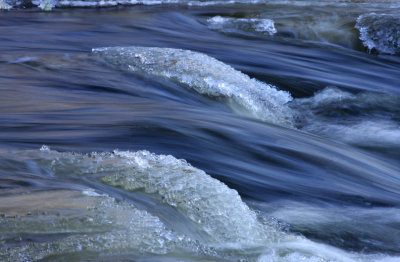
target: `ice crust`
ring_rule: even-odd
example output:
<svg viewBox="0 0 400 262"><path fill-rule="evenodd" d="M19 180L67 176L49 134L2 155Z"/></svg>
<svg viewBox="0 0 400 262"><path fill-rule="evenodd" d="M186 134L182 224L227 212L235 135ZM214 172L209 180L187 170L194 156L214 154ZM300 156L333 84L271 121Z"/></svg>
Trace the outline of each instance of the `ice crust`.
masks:
<svg viewBox="0 0 400 262"><path fill-rule="evenodd" d="M66 189L54 191L35 189L31 192L9 192L0 204L0 260L5 261L31 261L54 258L63 261L70 258L68 254L94 254L118 257L122 254L141 253L145 255L182 255L187 258L199 256L210 260L235 261L317 261L321 262L338 261L386 261L376 256L369 257L354 253L350 253L327 245L315 243L300 236L295 236L282 232L277 224L270 223L267 218L251 210L241 199L236 191L182 160L169 155L158 155L145 151L130 152L122 151L83 154L70 152L61 153L44 146L39 150L22 151L17 153L19 159L33 161L41 168L46 168L55 176L60 177L81 176L86 179L102 181L106 185L117 187L150 197L175 209L187 218L187 222L203 231L209 238L196 239L191 235L183 235L167 228L160 218L140 209L125 201L117 201L113 198L88 188L80 191ZM47 241L31 241L29 236L37 236L43 234L53 234L53 238ZM10 245L3 245L16 237L20 235L22 239ZM385 256L381 258L393 259Z"/></svg>
<svg viewBox="0 0 400 262"><path fill-rule="evenodd" d="M12 8L12 5L11 5L4 0L0 0L0 10L8 10Z"/></svg>
<svg viewBox="0 0 400 262"><path fill-rule="evenodd" d="M111 153L95 153L88 155L61 153L53 151L43 151L55 173L62 173L69 172L87 174L96 174L102 176L101 180L106 184L118 187L131 191L141 191L158 196L162 202L175 208L207 235L210 241L222 243L239 242L253 243L257 244L272 241L275 233L272 228L270 230L258 221L256 214L242 201L238 193L221 182L211 177L201 170L193 167L184 160L180 160L168 155L158 155L145 151L130 152L126 151L115 151ZM67 171L70 166L74 167L73 171Z"/></svg>
<svg viewBox="0 0 400 262"><path fill-rule="evenodd" d="M147 212L136 208L130 204L122 202L117 203L114 199L108 196L95 194L88 194L91 190L82 192L67 190L57 190L48 192L31 192L7 197L9 202L15 204L11 210L2 215L0 222L1 241L10 241L15 235L23 237L14 245L0 247L0 260L13 262L20 261L34 261L55 255L80 252L103 252L131 250L141 253L166 254L174 246L178 239L157 217L151 215ZM29 236L39 236L41 235L54 235L56 239L43 242L29 242ZM7 202L2 202L0 206L1 211L7 210ZM20 208L21 212L15 214L15 210Z"/></svg>
<svg viewBox="0 0 400 262"><path fill-rule="evenodd" d="M179 160L171 156L157 155L144 151L138 152L115 152L116 157L121 157L126 161L128 170L122 174L104 177L103 181L108 184L133 191L143 189L148 193L156 193L162 197L163 202L175 207L193 222L205 231L213 241L236 242L265 242L269 236L265 234L265 229L263 229L256 216L241 199L237 191L229 188L224 184L217 180L209 176L203 171L195 168L183 160Z"/></svg>
<svg viewBox="0 0 400 262"><path fill-rule="evenodd" d="M360 39L363 43L369 50L374 50L380 53L390 54L394 55L400 53L400 15L382 14L371 13L359 16L357 20L356 27L360 33Z"/></svg>
<svg viewBox="0 0 400 262"><path fill-rule="evenodd" d="M213 97L220 97L226 99L232 104L234 108L239 107L241 111L263 121L290 127L293 126L293 113L286 104L293 99L288 92L278 90L273 86L264 83L250 77L236 70L230 66L204 54L188 50L175 49L169 48L145 47L107 47L93 49L93 53L103 58L108 62L121 68L143 74L152 75L174 81L196 91L201 94Z"/></svg>
<svg viewBox="0 0 400 262"><path fill-rule="evenodd" d="M223 32L230 33L243 32L247 32L265 35L270 35L268 36L274 35L277 31L274 25L274 21L270 19L262 18L232 18L216 16L207 20L210 29L217 30Z"/></svg>

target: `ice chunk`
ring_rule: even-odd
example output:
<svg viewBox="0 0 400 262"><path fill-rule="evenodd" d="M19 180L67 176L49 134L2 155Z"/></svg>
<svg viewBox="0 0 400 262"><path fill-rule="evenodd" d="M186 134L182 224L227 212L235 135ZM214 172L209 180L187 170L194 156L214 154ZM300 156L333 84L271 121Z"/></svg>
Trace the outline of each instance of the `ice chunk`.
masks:
<svg viewBox="0 0 400 262"><path fill-rule="evenodd" d="M400 15L380 14L372 13L370 14L365 14L358 17L356 27L360 33L360 38L365 46L370 50L375 50L381 53L392 54L396 54L400 53Z"/></svg>
<svg viewBox="0 0 400 262"><path fill-rule="evenodd" d="M93 175L100 178L106 184L118 187L131 191L144 191L151 196L156 195L160 201L176 209L180 213L206 236L208 240L214 243L241 243L263 245L273 240L279 235L274 228L269 228L259 221L255 213L244 203L236 190L231 189L221 182L211 177L201 170L193 167L184 160L180 160L170 155L158 155L145 151L130 152L126 151L115 151L111 153L93 153L89 154L63 153L41 150L40 155L40 163L49 166L55 175L71 174Z"/></svg>
<svg viewBox="0 0 400 262"><path fill-rule="evenodd" d="M209 176L203 171L193 167L184 160L179 160L171 156L152 154L146 151L132 152L123 152L115 151L114 156L124 161L126 165L126 170L115 175L108 176L103 178L103 182L115 186L121 187L127 190L133 191L142 189L149 193L155 193L161 196L163 202L175 207L183 214L209 235L211 239L215 241L236 242L265 242L269 239L265 231L257 219L255 213L249 209L247 205L242 201L237 191L229 188L224 184L217 180Z"/></svg>
<svg viewBox="0 0 400 262"><path fill-rule="evenodd" d="M0 0L0 10L8 10L12 8L12 4L11 6L7 1L3 0Z"/></svg>
<svg viewBox="0 0 400 262"><path fill-rule="evenodd" d="M140 253L147 252L158 254L165 254L173 247L178 239L172 232L168 230L160 220L147 212L136 208L130 204L122 202L117 203L114 199L105 195L93 194L93 190L89 189L82 192L70 190L55 190L47 191L33 190L29 192L8 192L8 196L3 196L0 205L1 214L0 221L0 240L11 245L5 244L0 246L0 261L28 261L39 260L50 256L81 252L104 252L121 251L129 249ZM31 241L41 235L53 236L44 241ZM19 238L16 243L13 243L16 234Z"/></svg>
<svg viewBox="0 0 400 262"><path fill-rule="evenodd" d="M288 92L278 90L273 86L264 83L250 77L236 70L230 66L204 54L188 50L175 49L169 48L145 47L107 47L93 49L93 53L102 57L111 64L115 65L127 70L161 77L178 83L194 90L201 94L213 97L220 97L226 99L235 108L261 120L271 123L287 126L293 126L293 115L286 103L293 99Z"/></svg>
<svg viewBox="0 0 400 262"><path fill-rule="evenodd" d="M277 31L274 25L274 21L270 19L254 18L231 18L216 16L207 20L210 29L216 30L229 33L234 33L239 31L246 32L261 34L266 35L274 35Z"/></svg>

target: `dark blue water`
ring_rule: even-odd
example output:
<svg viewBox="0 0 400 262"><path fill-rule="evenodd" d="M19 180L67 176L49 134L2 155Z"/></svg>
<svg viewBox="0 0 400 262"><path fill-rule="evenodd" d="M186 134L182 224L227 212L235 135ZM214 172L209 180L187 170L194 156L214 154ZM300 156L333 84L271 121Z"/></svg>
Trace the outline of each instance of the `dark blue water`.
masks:
<svg viewBox="0 0 400 262"><path fill-rule="evenodd" d="M274 36L258 34L251 30L221 31L209 29L207 19L218 15L243 18L255 13L273 13L264 5L248 6L244 4L228 6L187 6L175 5L118 7L98 9L55 9L51 12L43 12L34 8L0 12L0 196L1 230L0 245L2 259L26 260L55 257L61 261L70 260L100 259L102 252L109 261L118 256L121 260L205 260L296 261L320 257L328 261L398 261L400 237L400 126L400 58L396 55L369 51L358 38L358 32L353 27L345 34L335 27L336 33L350 41L327 40L296 35L297 29L281 29L275 20L278 33ZM236 190L250 208L284 234L303 236L324 246L311 247L300 243L276 251L273 245L265 244L269 249L247 249L241 245L249 240L239 240L239 247L221 251L194 251L178 245L168 251L133 247L124 248L93 241L88 244L79 239L82 249L45 248L38 243L60 241L66 236L87 234L82 227L72 233L67 230L75 225L68 210L76 204L59 204L74 198L70 195L88 188L122 202L127 202L157 217L171 229L213 246L224 243L222 239L207 240L192 223L189 215L164 199L163 193L129 190L123 186L113 187L101 180L102 172L113 175L124 173L112 156L89 156L88 160L76 160L74 155L95 152L111 152L116 149L126 151L148 150L158 155L171 155L188 163ZM91 52L92 48L108 46L141 46L186 49L206 54L253 78L289 92L294 99L288 105L294 113L294 127L285 127L255 118L231 109L228 97L204 95L179 82L145 73L133 73L110 64ZM26 214L35 205L39 206L33 215L61 205L58 216L47 218L50 223L57 224L60 216L67 221L56 230L44 227L35 231L35 222L45 218ZM296 8L274 4L273 10L290 15ZM39 150L43 144L50 147L49 156ZM198 208L200 213L213 217L212 212ZM109 171L91 170L98 165ZM131 239L143 239L147 237L144 233ZM221 200L221 209L231 204ZM51 194L60 191L59 200ZM61 157L58 152L73 152ZM168 170L182 170L167 165ZM46 208L37 203L50 203ZM350 19L355 26L356 16ZM153 193L163 196L154 198ZM69 243L78 244L68 238Z"/></svg>

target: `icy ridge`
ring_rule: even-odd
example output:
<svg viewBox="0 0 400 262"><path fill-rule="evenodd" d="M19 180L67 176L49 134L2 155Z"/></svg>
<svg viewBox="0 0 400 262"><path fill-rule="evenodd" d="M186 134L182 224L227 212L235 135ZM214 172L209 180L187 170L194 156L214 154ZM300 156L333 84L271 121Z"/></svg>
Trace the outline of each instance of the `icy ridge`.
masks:
<svg viewBox="0 0 400 262"><path fill-rule="evenodd" d="M171 80L190 88L201 94L213 97L221 97L228 100L234 109L266 122L292 127L293 125L293 112L286 104L293 99L288 92L278 90L273 86L264 83L250 77L236 70L230 66L207 55L193 51L169 48L147 47L107 47L105 48L96 48L92 50L93 53L103 58L108 62L123 69L155 76Z"/></svg>
<svg viewBox="0 0 400 262"><path fill-rule="evenodd" d="M210 29L216 30L229 33L234 33L237 31L248 32L271 36L275 34L277 31L275 27L273 19L259 18L232 18L217 16L207 19L208 24Z"/></svg>
<svg viewBox="0 0 400 262"><path fill-rule="evenodd" d="M370 51L375 50L379 52L379 53L392 54L392 55L400 53L400 16L396 15L386 14L381 14L371 13L359 16L355 27L359 30L360 34L360 39L363 43Z"/></svg>
<svg viewBox="0 0 400 262"><path fill-rule="evenodd" d="M174 233L167 229L157 217L150 215L147 211L139 210L130 204L122 202L118 203L112 198L105 195L87 194L87 192L63 191L59 190L54 193L30 193L25 201L31 204L31 208L35 210L24 215L13 215L3 214L0 222L1 240L6 240L16 234L20 235L31 234L37 235L46 234L56 235L55 239L42 242L23 241L19 244L10 247L0 246L0 261L34 261L57 255L80 252L104 252L130 250L134 250L141 253L165 254L175 247L180 240ZM57 206L49 206L49 203L60 203L68 209L61 209ZM75 209L76 215L62 213L71 208ZM73 234L69 236L61 237L57 235L66 233ZM35 202L37 197L40 197L40 202Z"/></svg>
<svg viewBox="0 0 400 262"><path fill-rule="evenodd" d="M231 189L221 182L211 177L201 170L193 167L184 160L180 160L168 155L158 155L145 151L130 152L126 151L115 151L110 153L75 154L52 151L44 147L42 149L41 162L49 165L55 174L69 173L94 174L100 176L103 183L118 187L131 191L145 191L146 193L158 195L161 201L175 208L208 236L209 240L213 242L225 243L238 242L249 244L267 243L274 240L277 235L276 229L267 227L259 221L255 213L244 203L236 190Z"/></svg>

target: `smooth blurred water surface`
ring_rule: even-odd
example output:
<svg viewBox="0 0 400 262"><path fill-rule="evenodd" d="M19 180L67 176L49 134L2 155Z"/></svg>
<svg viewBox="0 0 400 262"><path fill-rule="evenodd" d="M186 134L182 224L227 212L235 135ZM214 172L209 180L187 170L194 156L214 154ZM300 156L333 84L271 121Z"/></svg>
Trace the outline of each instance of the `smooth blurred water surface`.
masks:
<svg viewBox="0 0 400 262"><path fill-rule="evenodd" d="M237 191L252 208L283 223L293 232L298 232L313 240L363 254L399 255L400 221L398 214L400 191L400 118L400 57L381 54L370 54L364 49L355 32L347 32L351 44L304 37L287 37L275 20L278 34L274 36L223 33L209 29L207 19L216 15L243 17L255 11L281 17L276 9L290 17L294 9L275 6L271 10L264 5L249 6L239 4L230 6L140 6L97 9L56 9L49 13L31 9L0 12L0 190L3 198L13 190L30 190L79 189L88 187L121 200L125 200L156 214L167 224L173 224L173 212L143 197L104 185L97 180L74 174L74 168L59 177L41 165L40 157L20 157L21 152L31 149L38 150L44 144L57 151L88 153L94 151L109 152L115 149L135 151L146 150L159 154L169 154L183 159ZM201 52L217 59L250 76L289 92L295 98L291 106L297 113L299 125L291 130L234 113L223 99L203 96L174 82L146 75L133 74L111 66L91 54L91 48L110 46L131 46L135 45L180 48ZM297 27L305 36L311 32Z"/></svg>

